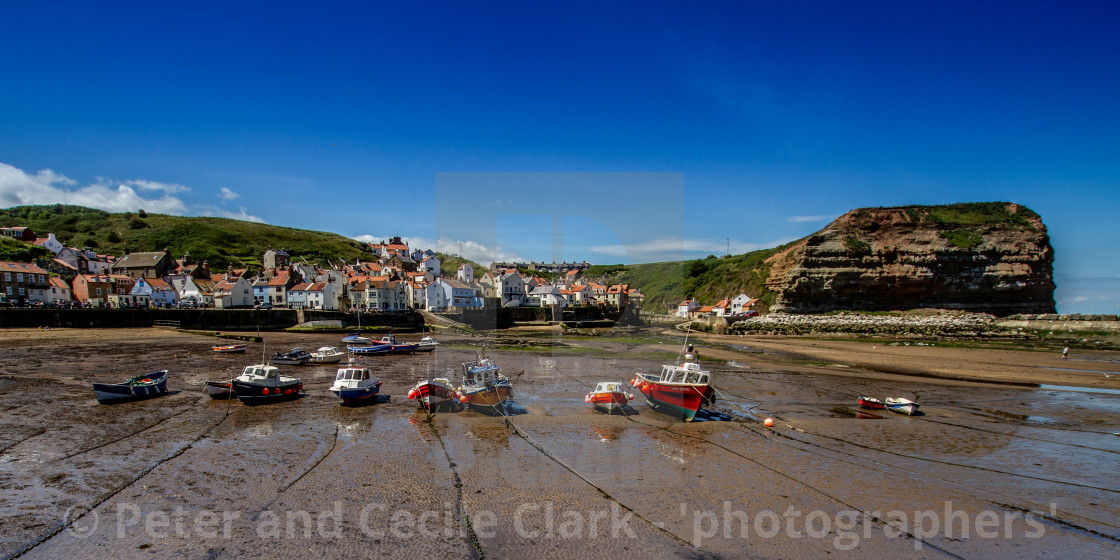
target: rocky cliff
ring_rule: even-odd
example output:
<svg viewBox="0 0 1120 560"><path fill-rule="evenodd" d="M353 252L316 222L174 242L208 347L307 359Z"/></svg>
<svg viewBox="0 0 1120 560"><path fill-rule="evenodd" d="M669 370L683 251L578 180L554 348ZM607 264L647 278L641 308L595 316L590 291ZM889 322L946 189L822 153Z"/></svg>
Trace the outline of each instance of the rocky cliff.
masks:
<svg viewBox="0 0 1120 560"><path fill-rule="evenodd" d="M798 313L817 313L843 309L875 311L926 308L960 309L1002 316L1019 313L1054 313L1053 251L1042 217L1025 207L1011 203L997 202L947 205L857 209L847 213L822 230L771 257L767 288L777 295L771 310Z"/></svg>

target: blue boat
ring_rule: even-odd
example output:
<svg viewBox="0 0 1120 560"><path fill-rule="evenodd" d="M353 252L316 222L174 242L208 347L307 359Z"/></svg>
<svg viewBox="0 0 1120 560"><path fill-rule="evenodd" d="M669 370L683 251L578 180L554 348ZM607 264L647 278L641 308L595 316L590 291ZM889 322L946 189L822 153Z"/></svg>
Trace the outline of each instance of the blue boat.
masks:
<svg viewBox="0 0 1120 560"><path fill-rule="evenodd" d="M419 344L417 343L403 343L398 341L393 334L389 334L382 337L380 343L389 346L389 353L399 354L412 353L418 350Z"/></svg>
<svg viewBox="0 0 1120 560"><path fill-rule="evenodd" d="M362 336L360 333L354 333L347 336L341 338L342 341L349 344L365 344L371 342L371 338Z"/></svg>
<svg viewBox="0 0 1120 560"><path fill-rule="evenodd" d="M351 354L358 355L376 355L389 353L391 346L387 344L375 344L377 345L365 346L348 346L347 349Z"/></svg>
<svg viewBox="0 0 1120 560"><path fill-rule="evenodd" d="M346 405L351 405L376 402L376 397L383 381L375 377L371 376L369 368L357 366L352 363L347 366L338 369L335 381L330 390Z"/></svg>
<svg viewBox="0 0 1120 560"><path fill-rule="evenodd" d="M156 372L135 376L120 384L98 383L93 383L92 386L98 402L103 404L148 398L166 394L166 389L168 369Z"/></svg>

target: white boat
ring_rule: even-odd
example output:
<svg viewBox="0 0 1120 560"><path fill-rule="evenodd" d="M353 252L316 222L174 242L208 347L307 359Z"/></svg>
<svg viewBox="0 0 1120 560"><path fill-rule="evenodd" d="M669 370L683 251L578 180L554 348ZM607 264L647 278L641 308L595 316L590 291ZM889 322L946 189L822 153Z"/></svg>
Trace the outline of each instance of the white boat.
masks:
<svg viewBox="0 0 1120 560"><path fill-rule="evenodd" d="M346 354L335 347L321 347L316 351L311 353L311 358L306 362L309 364L332 364L339 363Z"/></svg>
<svg viewBox="0 0 1120 560"><path fill-rule="evenodd" d="M431 337L427 336L422 338L419 342L415 351L428 352L432 351L440 344Z"/></svg>
<svg viewBox="0 0 1120 560"><path fill-rule="evenodd" d="M885 407L892 412L907 415L914 415L918 414L919 404L904 398L898 398L888 397L884 399Z"/></svg>
<svg viewBox="0 0 1120 560"><path fill-rule="evenodd" d="M364 403L375 402L382 382L381 380L371 375L369 368L358 366L352 362L337 370L336 378L330 390L341 400L342 404L351 405Z"/></svg>

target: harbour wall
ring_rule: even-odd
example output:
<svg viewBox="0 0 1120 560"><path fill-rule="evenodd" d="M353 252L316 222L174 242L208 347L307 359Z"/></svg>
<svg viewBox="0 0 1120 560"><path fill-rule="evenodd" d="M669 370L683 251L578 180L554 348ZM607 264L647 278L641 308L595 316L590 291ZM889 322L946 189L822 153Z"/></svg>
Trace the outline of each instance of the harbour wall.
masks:
<svg viewBox="0 0 1120 560"><path fill-rule="evenodd" d="M0 309L0 328L124 328L147 327L166 324L188 329L249 331L260 330L280 330L315 321L340 321L351 329L358 324L358 315L339 312L325 311L280 309L266 310L242 309L232 310L192 309ZM362 328L383 328L401 331L410 330L424 330L424 322L419 313L410 311L379 313L364 313L361 317Z"/></svg>

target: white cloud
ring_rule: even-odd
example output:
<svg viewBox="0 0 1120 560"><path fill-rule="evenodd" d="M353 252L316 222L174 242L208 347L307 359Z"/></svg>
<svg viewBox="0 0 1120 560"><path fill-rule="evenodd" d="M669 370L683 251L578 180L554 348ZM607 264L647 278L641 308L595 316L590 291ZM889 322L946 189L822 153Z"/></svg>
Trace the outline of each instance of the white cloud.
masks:
<svg viewBox="0 0 1120 560"><path fill-rule="evenodd" d="M233 191L226 187L221 187L218 197L225 201L231 201L236 199L240 197L239 193Z"/></svg>
<svg viewBox="0 0 1120 560"><path fill-rule="evenodd" d="M827 215L804 215L802 216L791 216L786 218L786 222L798 223L821 222L833 219L833 216Z"/></svg>
<svg viewBox="0 0 1120 560"><path fill-rule="evenodd" d="M669 237L635 244L621 244L593 246L588 249L592 252L613 257L627 257L634 262L664 261L684 258L688 255L724 255L728 250L728 244L725 240L685 239ZM766 244L731 241L730 246L731 254L739 254L774 247L786 242L782 241Z"/></svg>
<svg viewBox="0 0 1120 560"><path fill-rule="evenodd" d="M444 237L434 240L418 237L402 237L402 241L408 244L410 248L424 250L430 249L434 251L450 255L459 255L461 247L463 257L487 267L492 261L509 261L524 260L516 254L509 252L499 247L493 247L467 240L454 240ZM391 236L377 236L364 234L352 237L352 239L366 243L378 243L389 240Z"/></svg>
<svg viewBox="0 0 1120 560"><path fill-rule="evenodd" d="M229 211L221 208L210 206L199 206L195 208L198 216L208 216L229 218L244 221L260 223L266 223L264 219L248 213L245 207L240 207L238 212Z"/></svg>
<svg viewBox="0 0 1120 560"><path fill-rule="evenodd" d="M8 164L0 163L0 207L24 205L69 204L96 208L112 212L124 212L142 209L151 212L178 215L185 214L187 207L182 200L169 194L156 198L145 198L137 193L134 187L144 190L162 190L167 193L167 189L181 186L144 181L130 181L116 185L98 183L76 188L66 188L76 186L77 182L48 169L42 170L33 175Z"/></svg>
<svg viewBox="0 0 1120 560"><path fill-rule="evenodd" d="M166 183L144 180L130 180L124 182L125 185L134 186L143 191L157 191L169 194L187 192L192 189L183 185L170 183Z"/></svg>

